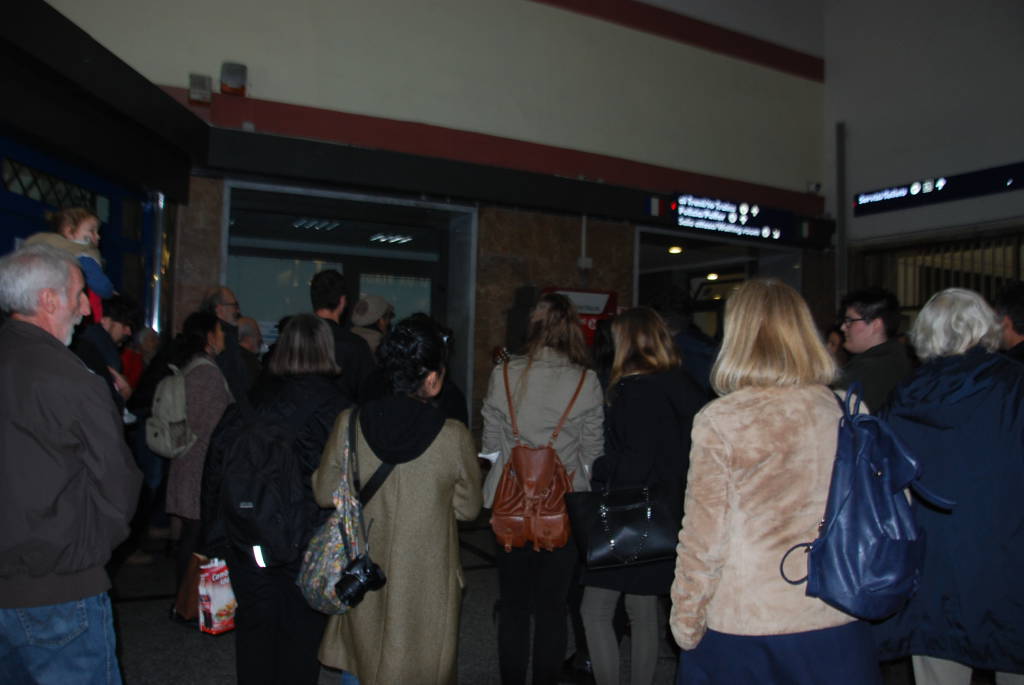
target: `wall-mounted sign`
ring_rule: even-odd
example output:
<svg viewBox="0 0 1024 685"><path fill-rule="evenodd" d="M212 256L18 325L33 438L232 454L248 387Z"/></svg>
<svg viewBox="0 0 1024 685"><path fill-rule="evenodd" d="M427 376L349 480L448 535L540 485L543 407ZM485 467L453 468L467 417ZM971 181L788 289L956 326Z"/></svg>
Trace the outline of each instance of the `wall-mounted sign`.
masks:
<svg viewBox="0 0 1024 685"><path fill-rule="evenodd" d="M739 237L758 242L819 245L828 244L832 229L821 227L820 223L801 219L791 212L763 206L753 202L740 202L686 194L675 197L670 206L675 223L679 228L725 237Z"/></svg>
<svg viewBox="0 0 1024 685"><path fill-rule="evenodd" d="M853 212L855 216L865 215L966 198L1016 190L1024 187L1024 162L949 176L934 176L891 187L858 193L853 197Z"/></svg>

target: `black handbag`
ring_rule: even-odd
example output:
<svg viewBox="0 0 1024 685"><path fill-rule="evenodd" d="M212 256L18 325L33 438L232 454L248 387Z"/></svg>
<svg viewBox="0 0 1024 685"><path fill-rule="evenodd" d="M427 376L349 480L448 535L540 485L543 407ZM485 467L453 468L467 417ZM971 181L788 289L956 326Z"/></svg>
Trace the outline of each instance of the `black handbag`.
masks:
<svg viewBox="0 0 1024 685"><path fill-rule="evenodd" d="M591 492L574 492L565 496L573 533L586 566L590 570L633 566L658 561L674 559L681 524L683 503L681 484L663 482L642 487L610 488L610 480L605 489Z"/></svg>

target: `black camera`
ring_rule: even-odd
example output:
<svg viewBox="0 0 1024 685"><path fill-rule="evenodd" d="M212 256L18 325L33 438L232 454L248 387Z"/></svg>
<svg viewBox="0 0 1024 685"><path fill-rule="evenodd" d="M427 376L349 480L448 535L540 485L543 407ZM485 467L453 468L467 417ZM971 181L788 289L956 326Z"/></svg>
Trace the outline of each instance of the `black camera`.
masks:
<svg viewBox="0 0 1024 685"><path fill-rule="evenodd" d="M369 555L365 554L350 562L335 585L335 591L339 601L351 608L359 604L367 592L378 590L386 584L386 577L382 569L370 559Z"/></svg>

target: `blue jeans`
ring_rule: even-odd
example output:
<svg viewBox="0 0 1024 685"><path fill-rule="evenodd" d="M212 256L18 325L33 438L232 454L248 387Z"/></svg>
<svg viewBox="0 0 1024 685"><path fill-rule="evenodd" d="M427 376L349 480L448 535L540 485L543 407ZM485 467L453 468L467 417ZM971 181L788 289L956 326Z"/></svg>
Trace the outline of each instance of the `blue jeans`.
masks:
<svg viewBox="0 0 1024 685"><path fill-rule="evenodd" d="M41 685L72 683L86 685L120 685L122 681L115 651L116 645L110 601L107 592L84 599L41 607L0 609L0 683L37 683Z"/></svg>

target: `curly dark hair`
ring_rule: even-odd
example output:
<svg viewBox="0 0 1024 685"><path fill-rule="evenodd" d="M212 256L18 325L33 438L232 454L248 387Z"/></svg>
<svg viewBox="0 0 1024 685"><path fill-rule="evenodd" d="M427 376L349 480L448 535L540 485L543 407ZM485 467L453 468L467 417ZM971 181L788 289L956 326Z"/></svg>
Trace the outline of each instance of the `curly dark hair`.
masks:
<svg viewBox="0 0 1024 685"><path fill-rule="evenodd" d="M414 395L420 391L426 378L430 372L443 372L447 362L447 348L436 324L430 320L419 317L409 317L398 323L391 332L382 342L378 352L378 361L393 395Z"/></svg>

